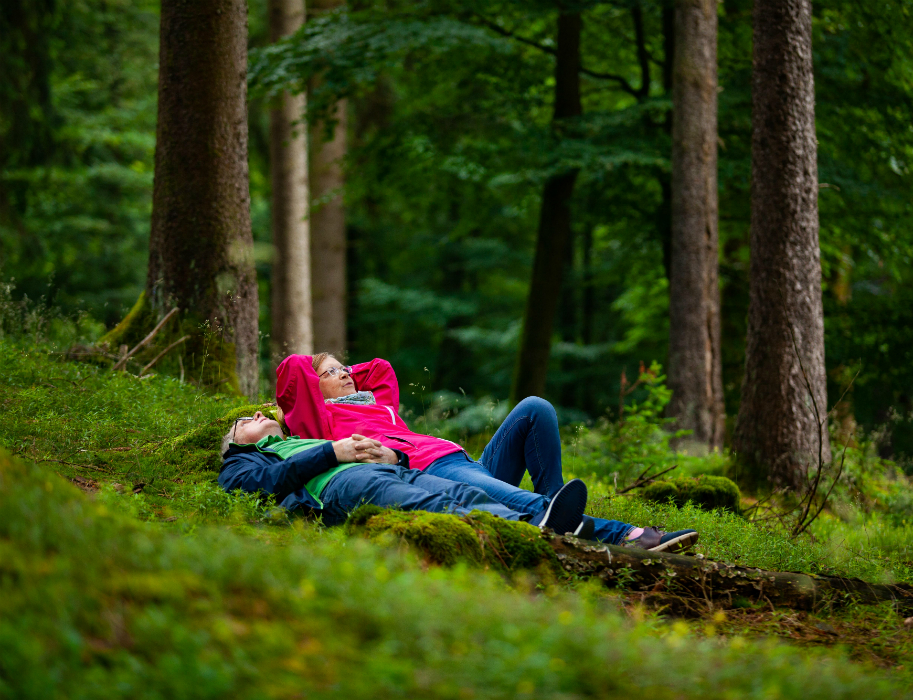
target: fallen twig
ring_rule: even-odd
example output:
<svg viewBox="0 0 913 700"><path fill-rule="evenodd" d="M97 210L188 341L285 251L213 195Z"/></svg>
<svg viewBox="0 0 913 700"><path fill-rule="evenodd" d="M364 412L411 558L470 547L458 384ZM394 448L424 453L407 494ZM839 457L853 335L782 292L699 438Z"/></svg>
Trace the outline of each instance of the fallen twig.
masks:
<svg viewBox="0 0 913 700"><path fill-rule="evenodd" d="M78 468L89 469L106 473L111 474L111 471L97 466L75 463L64 460L44 459L36 460L39 463L56 463L71 466Z"/></svg>
<svg viewBox="0 0 913 700"><path fill-rule="evenodd" d="M172 343L161 352L145 366L141 370L138 376L142 376L172 349L183 343L191 337L188 334L178 340Z"/></svg>
<svg viewBox="0 0 913 700"><path fill-rule="evenodd" d="M645 479L643 477L652 467L648 467L631 485L615 492L617 496L628 492L634 489L647 485L661 476L673 470L679 466L676 464Z"/></svg>
<svg viewBox="0 0 913 700"><path fill-rule="evenodd" d="M112 369L115 371L123 369L129 359L139 350L152 340L160 330L167 322L173 316L180 310L176 307L169 311L166 315L146 337L116 363Z"/></svg>

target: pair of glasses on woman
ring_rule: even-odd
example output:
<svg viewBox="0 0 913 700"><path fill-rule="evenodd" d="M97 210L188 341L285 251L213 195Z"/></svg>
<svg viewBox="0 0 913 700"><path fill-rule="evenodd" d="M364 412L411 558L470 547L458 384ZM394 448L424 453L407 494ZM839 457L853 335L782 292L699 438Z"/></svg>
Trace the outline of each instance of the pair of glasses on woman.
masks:
<svg viewBox="0 0 913 700"><path fill-rule="evenodd" d="M352 371L352 366L340 366L338 367L332 367L327 370L319 375L319 377L324 377L322 376L327 375L331 377L335 377L340 374L343 373L351 375Z"/></svg>

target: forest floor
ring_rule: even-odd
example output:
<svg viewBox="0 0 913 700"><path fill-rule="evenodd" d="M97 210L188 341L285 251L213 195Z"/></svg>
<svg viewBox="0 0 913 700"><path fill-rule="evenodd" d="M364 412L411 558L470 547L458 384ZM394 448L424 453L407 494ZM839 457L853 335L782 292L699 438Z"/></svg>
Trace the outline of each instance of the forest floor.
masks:
<svg viewBox="0 0 913 700"><path fill-rule="evenodd" d="M643 593L584 580L546 581L524 573L510 579L462 565L446 570L401 547L379 545L298 519L292 521L255 497L225 494L209 466L162 457L173 439L217 420L246 401L202 392L167 376L136 377L90 364L70 362L49 346L6 337L0 347L0 697L297 697L305 695L470 697L734 697L783 698L901 697L913 684L913 629L891 604L834 606L802 612L761 603L726 609L708 600L675 610L645 603ZM590 514L668 529L693 526L702 533L697 552L706 557L764 569L857 577L872 582L913 582L913 539L910 483L894 466L874 458L865 443L853 448L836 499L806 535L791 540L777 520L753 522L733 513L650 503L634 495L616 496L615 480L626 483L646 464L678 464L687 474L723 473L726 457L677 455L656 432L660 425L634 413L627 428L605 424L589 430L568 430L564 474L584 477L590 488ZM446 424L427 422L424 428L446 432Z"/></svg>

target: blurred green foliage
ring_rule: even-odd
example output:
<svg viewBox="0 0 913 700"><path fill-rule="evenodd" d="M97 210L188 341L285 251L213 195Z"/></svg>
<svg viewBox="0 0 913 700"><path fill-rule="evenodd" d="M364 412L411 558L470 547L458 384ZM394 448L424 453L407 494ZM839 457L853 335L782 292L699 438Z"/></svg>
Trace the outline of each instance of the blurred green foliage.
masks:
<svg viewBox="0 0 913 700"><path fill-rule="evenodd" d="M500 579L465 569L424 571L412 557L356 539L341 547L333 540L278 548L213 529L200 529L191 537L180 537L116 513L39 468L1 454L0 459L0 573L0 697L9 698L234 698L347 697L510 698L527 695L615 698L731 698L882 698L898 698L900 685L835 656L741 639L722 643L689 635L687 627L654 631L649 623L631 624L614 611L582 597L562 596L549 600L505 589Z"/></svg>

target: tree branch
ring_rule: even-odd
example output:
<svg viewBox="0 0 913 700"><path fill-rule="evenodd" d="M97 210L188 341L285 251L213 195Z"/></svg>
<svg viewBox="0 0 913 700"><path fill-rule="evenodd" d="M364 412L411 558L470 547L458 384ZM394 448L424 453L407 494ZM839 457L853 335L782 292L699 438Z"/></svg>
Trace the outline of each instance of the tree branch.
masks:
<svg viewBox="0 0 913 700"><path fill-rule="evenodd" d="M500 35L517 41L553 56L557 53L556 49L520 35L515 32L505 28L477 13L472 13L479 23ZM639 97L639 91L632 86L624 77L616 74L597 72L581 66L579 72L586 76L602 80L608 80L616 82L621 90L635 97Z"/></svg>
<svg viewBox="0 0 913 700"><path fill-rule="evenodd" d="M628 492L632 490L646 485L654 481L661 476L675 469L679 465L674 465L645 479L643 477L652 467L648 467L631 485L615 492L617 496Z"/></svg>
<svg viewBox="0 0 913 700"><path fill-rule="evenodd" d="M146 337L124 356L114 365L113 370L116 371L125 367L127 361L139 350L154 338L155 336L173 315L177 314L179 310L176 306L168 313Z"/></svg>

